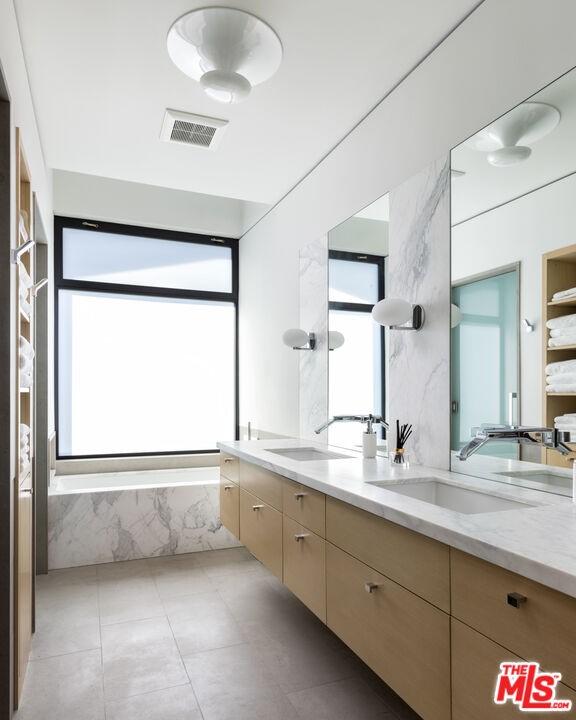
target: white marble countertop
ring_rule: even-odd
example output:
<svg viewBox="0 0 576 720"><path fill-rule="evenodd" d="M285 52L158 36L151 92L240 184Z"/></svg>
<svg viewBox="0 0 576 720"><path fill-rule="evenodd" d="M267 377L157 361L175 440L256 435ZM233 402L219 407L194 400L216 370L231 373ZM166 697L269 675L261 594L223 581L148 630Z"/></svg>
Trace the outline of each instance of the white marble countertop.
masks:
<svg viewBox="0 0 576 720"><path fill-rule="evenodd" d="M218 447L225 452L260 466L391 521L524 576L576 598L576 505L570 498L428 467L414 466L407 470L393 468L386 457L366 460L356 453L305 440L271 440L218 442ZM431 476L453 485L532 505L526 508L474 514L458 513L372 485L369 481L386 481L397 483ZM316 447L320 450L329 450L351 456L347 459L295 461L273 453L268 450L293 447Z"/></svg>

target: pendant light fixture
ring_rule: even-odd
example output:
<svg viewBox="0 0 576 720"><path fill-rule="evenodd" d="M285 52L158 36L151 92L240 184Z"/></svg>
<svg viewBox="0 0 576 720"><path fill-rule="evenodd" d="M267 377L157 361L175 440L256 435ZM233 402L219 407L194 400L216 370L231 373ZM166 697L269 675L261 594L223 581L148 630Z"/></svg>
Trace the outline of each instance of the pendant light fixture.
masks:
<svg viewBox="0 0 576 720"><path fill-rule="evenodd" d="M253 87L269 79L279 68L282 58L282 44L272 28L254 15L236 9L220 7L208 7L187 13L174 22L168 33L167 42L168 53L175 65L188 76L199 83L208 96L222 103L238 103L247 98Z"/></svg>

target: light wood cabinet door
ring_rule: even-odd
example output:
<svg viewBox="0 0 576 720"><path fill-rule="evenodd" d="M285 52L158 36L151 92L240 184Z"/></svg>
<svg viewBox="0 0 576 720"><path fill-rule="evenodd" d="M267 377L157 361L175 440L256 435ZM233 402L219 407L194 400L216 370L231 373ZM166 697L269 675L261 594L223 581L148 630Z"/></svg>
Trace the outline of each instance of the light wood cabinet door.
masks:
<svg viewBox="0 0 576 720"><path fill-rule="evenodd" d="M230 480L238 484L239 482L239 458L222 452L220 452L220 474Z"/></svg>
<svg viewBox="0 0 576 720"><path fill-rule="evenodd" d="M450 607L450 579L449 550L448 546L335 499L328 497L326 501L326 539L381 573L447 612Z"/></svg>
<svg viewBox="0 0 576 720"><path fill-rule="evenodd" d="M262 562L278 579L282 580L282 514L251 493L241 488L240 493L240 540L258 560Z"/></svg>
<svg viewBox="0 0 576 720"><path fill-rule="evenodd" d="M325 540L285 515L283 519L283 573L284 583L302 602L324 622L326 622L326 583Z"/></svg>
<svg viewBox="0 0 576 720"><path fill-rule="evenodd" d="M240 490L238 485L221 475L220 482L220 518L223 525L236 537L240 538Z"/></svg>
<svg viewBox="0 0 576 720"><path fill-rule="evenodd" d="M514 704L495 705L493 701L494 691L500 663L507 661L518 661L519 657L457 620L452 619L451 637L452 641L452 720L519 720L523 717L550 717L554 715L568 719L576 716L576 693L560 683L557 689L557 698L563 700L572 700L573 709L570 713L532 712L521 712ZM555 668L542 668L548 670L555 670Z"/></svg>
<svg viewBox="0 0 576 720"><path fill-rule="evenodd" d="M294 520L310 530L320 537L325 537L326 500L326 496L322 493L298 483L285 479L283 483L283 509L284 513Z"/></svg>
<svg viewBox="0 0 576 720"><path fill-rule="evenodd" d="M425 720L448 720L450 716L450 638L449 615L327 542L326 547L327 591L327 624L342 640Z"/></svg>
<svg viewBox="0 0 576 720"><path fill-rule="evenodd" d="M32 544L33 532L33 500L30 487L24 486L19 490L17 510L17 546L16 550L17 564L17 573L15 607L17 635L16 642L17 672L16 681L17 701L21 696L22 690L31 648L32 636L33 588L33 548Z"/></svg>
<svg viewBox="0 0 576 720"><path fill-rule="evenodd" d="M280 476L254 464L240 461L239 471L240 483L240 487L248 491L276 509L282 512L282 492L283 478Z"/></svg>
<svg viewBox="0 0 576 720"><path fill-rule="evenodd" d="M564 683L576 690L576 600L521 576L459 551L452 550L451 564L452 572L452 615L524 659L538 661L541 665L562 673ZM516 600L508 596L514 593L518 596Z"/></svg>

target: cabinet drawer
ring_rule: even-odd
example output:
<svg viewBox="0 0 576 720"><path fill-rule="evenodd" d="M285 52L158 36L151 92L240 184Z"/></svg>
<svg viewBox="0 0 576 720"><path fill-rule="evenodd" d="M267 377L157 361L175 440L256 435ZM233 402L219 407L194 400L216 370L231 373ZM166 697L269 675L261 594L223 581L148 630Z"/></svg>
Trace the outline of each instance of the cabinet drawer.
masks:
<svg viewBox="0 0 576 720"><path fill-rule="evenodd" d="M324 622L326 622L326 579L325 556L325 541L320 537L288 517L284 514L283 523L283 573L284 583L302 602Z"/></svg>
<svg viewBox="0 0 576 720"><path fill-rule="evenodd" d="M220 452L220 474L238 484L239 481L239 458Z"/></svg>
<svg viewBox="0 0 576 720"><path fill-rule="evenodd" d="M239 538L240 532L239 496L240 490L238 485L221 475L220 482L220 518L222 523L235 537Z"/></svg>
<svg viewBox="0 0 576 720"><path fill-rule="evenodd" d="M450 605L450 589L449 548L445 545L332 498L326 498L326 539L376 570L382 573L448 613Z"/></svg>
<svg viewBox="0 0 576 720"><path fill-rule="evenodd" d="M564 683L576 689L576 600L516 574L459 551L452 550L451 564L452 570L452 615L524 659L538 661L543 666L562 673ZM512 592L526 598L517 608L508 603L508 596Z"/></svg>
<svg viewBox="0 0 576 720"><path fill-rule="evenodd" d="M420 598L329 543L326 544L327 592L327 624L337 635L425 720L447 720L450 716L450 663L449 616ZM373 583L376 587L369 593L367 583Z"/></svg>
<svg viewBox="0 0 576 720"><path fill-rule="evenodd" d="M278 510L282 511L282 490L283 478L259 466L242 461L240 461L240 486L255 495L266 503L270 505Z"/></svg>
<svg viewBox="0 0 576 720"><path fill-rule="evenodd" d="M250 551L260 561L277 577L282 581L282 514L255 496L245 490L240 489L240 540Z"/></svg>
<svg viewBox="0 0 576 720"><path fill-rule="evenodd" d="M321 537L325 537L326 496L320 492L289 480L283 480L283 509L284 513L294 520L301 524Z"/></svg>
<svg viewBox="0 0 576 720"><path fill-rule="evenodd" d="M537 712L524 713L512 704L495 705L493 699L495 684L501 662L519 660L515 655L457 620L453 619L451 635L452 643L452 720L518 720L525 716L549 717L554 714L563 715L563 713ZM573 701L573 708L576 708L576 693L560 683L557 688L557 699ZM543 669L552 671L556 668L544 667ZM572 712L564 716L573 717Z"/></svg>

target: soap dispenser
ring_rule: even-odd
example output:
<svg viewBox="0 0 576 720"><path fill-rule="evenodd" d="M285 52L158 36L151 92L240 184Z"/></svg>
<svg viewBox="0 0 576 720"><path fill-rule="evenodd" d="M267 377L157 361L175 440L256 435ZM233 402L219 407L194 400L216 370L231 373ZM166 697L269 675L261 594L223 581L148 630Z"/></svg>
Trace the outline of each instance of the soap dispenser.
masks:
<svg viewBox="0 0 576 720"><path fill-rule="evenodd" d="M380 421L372 415L369 415L367 420L366 429L363 435L362 440L363 458L368 459L375 458L377 453L377 435L373 425Z"/></svg>

